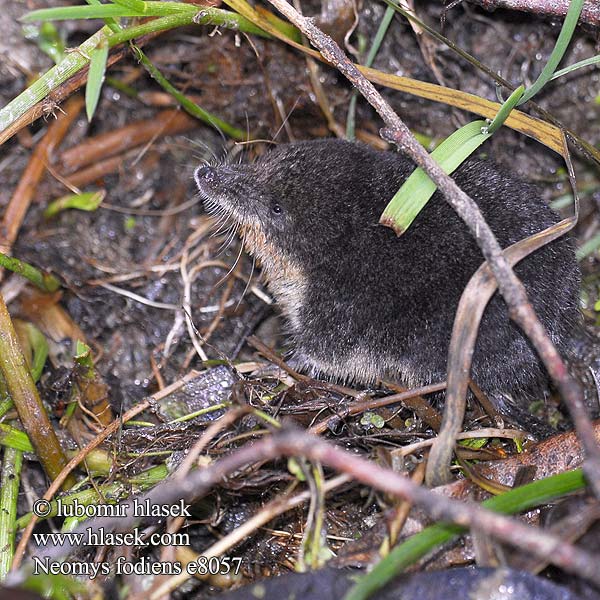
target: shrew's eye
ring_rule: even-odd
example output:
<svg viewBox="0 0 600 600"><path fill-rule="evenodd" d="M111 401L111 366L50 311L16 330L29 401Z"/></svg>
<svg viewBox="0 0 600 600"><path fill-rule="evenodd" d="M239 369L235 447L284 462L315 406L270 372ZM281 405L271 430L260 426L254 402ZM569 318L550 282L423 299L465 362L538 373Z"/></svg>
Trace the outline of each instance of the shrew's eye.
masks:
<svg viewBox="0 0 600 600"><path fill-rule="evenodd" d="M278 204L276 203L271 206L271 208L272 212L277 215L281 214L283 211L282 207Z"/></svg>

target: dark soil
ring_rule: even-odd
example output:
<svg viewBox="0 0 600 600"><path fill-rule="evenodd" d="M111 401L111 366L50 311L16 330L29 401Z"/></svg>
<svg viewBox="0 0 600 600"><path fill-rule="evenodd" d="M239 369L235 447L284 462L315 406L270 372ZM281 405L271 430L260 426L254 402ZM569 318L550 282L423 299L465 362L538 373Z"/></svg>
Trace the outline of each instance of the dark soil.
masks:
<svg viewBox="0 0 600 600"><path fill-rule="evenodd" d="M162 137L125 155L119 169L91 183L85 189L107 189L106 205L93 212L65 211L49 221L41 215L48 202L69 192L60 180L47 173L22 228L12 254L57 275L64 285L61 304L91 343L115 413L119 413L159 388L159 379L167 385L203 365L192 346L181 307L185 293L181 262L187 252L191 275L190 315L198 332L211 335L204 349L209 358L222 362L219 369L173 398L169 406L148 417L160 423L150 433L129 429L121 440L120 453L170 449L175 463L220 412L211 412L179 428L168 423L174 416L207 408L232 396L237 404L249 403L276 416L283 414L304 425L340 410L349 397L336 389L300 384L289 388L273 376L273 371L249 370L240 376L227 365L231 360L257 361L256 350L244 342L251 333L279 349L283 348L277 309L265 303L258 271L247 286L253 263L242 255L233 284L222 281L239 255L236 243L218 254L222 240L212 237L200 203L177 214L145 215L137 212L173 209L196 196L192 175L201 158L243 154L249 159L262 150L260 143L237 148L213 129L200 123L181 135ZM151 60L174 85L196 99L203 108L260 139L282 141L306 139L331 135L309 80L305 57L281 43L205 27L180 29L156 38L144 48ZM535 81L553 47L561 24L542 17L498 10L492 14L465 2L447 13L443 34L512 83ZM191 527L194 550L201 551L245 521L296 479L281 461L231 478L197 508L196 522ZM347 484L327 502L326 525L337 564L363 566L373 559L385 528L384 511L394 503L357 485ZM109 75L134 87L139 96L132 98L107 83L91 125L82 113L55 156L53 168L61 173L61 153L84 139L157 114L169 100L131 55L111 68ZM48 69L52 63L34 44L23 39L17 18L30 9L64 4L56 0L30 0L26 3L4 2L0 14L0 105L4 105L26 87L31 75ZM593 145L600 144L600 68L585 68L548 86L535 100L561 123ZM243 580L283 573L296 563L307 510L298 507L269 523L230 552L243 558ZM505 128L485 148L483 152L523 178L539 184L548 202L571 192L562 158L538 143ZM325 433L358 452L386 457L389 450L433 434L407 407L383 414L388 423L380 430L357 418L340 417L337 429ZM383 71L437 83L409 24L396 17L373 66ZM383 90L387 99L414 131L438 140L474 116L398 92ZM46 130L43 119L0 147L0 209L7 205L35 143ZM434 41L435 65L447 86L496 100L495 82ZM574 162L582 197L581 219L576 234L581 244L598 232L600 191L598 166L575 153ZM344 126L352 89L335 70L320 65L320 80L337 123ZM253 435L265 424L248 415L209 448L213 460ZM592 325L598 318L594 305L600 294L597 260L593 255L584 261L583 309ZM367 0L359 10L358 26L350 41L355 48L362 37L369 47L385 7ZM591 32L579 29L562 64L569 64L598 53L597 40ZM58 25L69 47L77 45L97 29L98 22L71 22ZM357 128L376 136L381 123L365 101L358 100ZM419 16L440 30L441 1L416 2ZM188 583L178 597L204 597L220 588L218 581ZM48 363L39 388L48 392L69 361L55 359ZM130 474L162 460L142 457L118 460L122 474ZM353 18L326 18L326 26L343 35ZM556 399L550 399L546 408L565 424ZM321 9L315 1L303 5L305 14L321 15ZM472 560L471 547L459 547L459 561ZM39 476L29 475L40 496L44 490ZM122 294L122 289L149 300L153 306ZM365 542L364 552L349 542L358 538ZM201 267L203 262L217 260L225 265Z"/></svg>

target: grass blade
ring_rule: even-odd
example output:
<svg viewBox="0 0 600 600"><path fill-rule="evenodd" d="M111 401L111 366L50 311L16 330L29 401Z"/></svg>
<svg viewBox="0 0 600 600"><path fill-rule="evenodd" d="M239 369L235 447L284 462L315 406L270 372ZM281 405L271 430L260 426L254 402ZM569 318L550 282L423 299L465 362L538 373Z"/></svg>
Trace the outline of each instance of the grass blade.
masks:
<svg viewBox="0 0 600 600"><path fill-rule="evenodd" d="M85 94L86 110L88 121L91 121L97 107L103 83L104 82L109 49L108 43L104 39L95 50L90 54L90 64Z"/></svg>
<svg viewBox="0 0 600 600"><path fill-rule="evenodd" d="M0 477L0 581L4 580L9 573L14 553L16 529L15 524L16 520L21 471L23 460L22 452L8 447L4 452Z"/></svg>
<svg viewBox="0 0 600 600"><path fill-rule="evenodd" d="M503 104L487 129L488 133L491 134L495 133L504 123L515 106L517 106L525 91L525 87L522 85L515 90Z"/></svg>
<svg viewBox="0 0 600 600"><path fill-rule="evenodd" d="M386 558L382 560L347 593L343 600L366 600L369 596L382 587L407 567L412 564L443 543L447 542L466 530L454 524L438 523L425 529L393 549ZM499 513L508 514L516 514L585 487L586 483L581 468L571 471L558 474L517 488L484 501L481 506Z"/></svg>
<svg viewBox="0 0 600 600"><path fill-rule="evenodd" d="M417 168L410 176L394 196L384 211L380 219L381 224L392 227L398 236L404 233L436 190L436 186L433 182L421 168ZM450 174L488 138L492 135L484 130L487 126L487 122L479 120L470 123L456 131L440 144L431 154L446 173Z"/></svg>
<svg viewBox="0 0 600 600"><path fill-rule="evenodd" d="M140 0L111 0L116 4L132 9L141 14L146 14L148 9L147 2Z"/></svg>
<svg viewBox="0 0 600 600"><path fill-rule="evenodd" d="M387 6L375 36L364 63L365 67L371 67L374 60L386 34L395 12L393 7ZM353 93L349 103L346 130L346 138L352 141L355 137L355 119L356 107L358 96L357 90L353 90Z"/></svg>
<svg viewBox="0 0 600 600"><path fill-rule="evenodd" d="M50 203L44 212L44 217L49 218L66 209L74 209L91 212L97 209L101 204L104 199L106 194L105 190L76 194L66 195Z"/></svg>
<svg viewBox="0 0 600 600"><path fill-rule="evenodd" d="M115 4L102 4L71 6L66 6L36 10L28 13L21 19L24 23L38 20L47 21L79 19L96 19L143 16L167 16L175 14L189 14L193 15L199 12L199 8L193 5L177 2L143 2L143 10L131 7L138 5L129 3Z"/></svg>
<svg viewBox="0 0 600 600"><path fill-rule="evenodd" d="M41 291L52 293L59 289L61 284L59 280L49 273L45 273L39 269L25 262L0 252L0 267L5 268L26 278Z"/></svg>
<svg viewBox="0 0 600 600"><path fill-rule="evenodd" d="M584 67L599 64L600 62L600 54L595 56L585 59L555 72L550 81L555 80L562 76Z"/></svg>

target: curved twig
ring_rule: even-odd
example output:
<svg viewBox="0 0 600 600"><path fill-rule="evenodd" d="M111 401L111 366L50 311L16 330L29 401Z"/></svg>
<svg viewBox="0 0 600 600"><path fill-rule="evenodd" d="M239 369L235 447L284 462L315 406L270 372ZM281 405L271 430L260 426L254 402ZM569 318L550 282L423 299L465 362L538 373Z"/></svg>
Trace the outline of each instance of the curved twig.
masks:
<svg viewBox="0 0 600 600"><path fill-rule="evenodd" d="M421 167L434 182L447 201L466 224L482 252L498 283L498 288L508 307L510 317L520 326L534 346L561 394L569 410L587 457L584 466L588 481L596 496L600 498L600 449L596 443L592 426L586 411L581 387L569 374L565 364L556 350L529 302L524 287L513 271L503 254L499 244L475 203L431 157L388 103L348 58L335 42L315 26L313 20L302 16L284 0L268 0L306 35L313 45L319 49L324 59L333 65L356 87L382 118L386 126L381 132L382 137L395 145Z"/></svg>
<svg viewBox="0 0 600 600"><path fill-rule="evenodd" d="M471 362L480 322L487 304L497 289L497 283L487 263L483 263L471 278L464 290L457 309L448 354L446 402L442 424L440 431L432 446L428 460L426 478L428 485L435 486L447 482L450 478L449 467L454 449L456 437L460 431L464 417ZM511 267L536 250L565 234L576 223L575 219L571 218L562 221L544 230L517 242L504 250L504 254Z"/></svg>
<svg viewBox="0 0 600 600"><path fill-rule="evenodd" d="M304 432L293 430L284 430L231 453L207 468L195 470L174 484L172 477L135 500L141 505L171 505L183 500L188 504L205 495L224 478L258 462L271 460L284 456L301 456L352 476L356 480L421 507L435 521L452 522L466 528L475 528L502 541L519 547L564 569L600 585L600 572L597 568L599 557L579 549L557 536L523 524L518 521L482 508L475 503L453 500L417 484L408 478ZM128 516L94 518L78 526L72 533L105 531L129 531L140 524L141 518L135 516L133 499L120 504L119 514ZM69 555L74 549L71 538L62 546L47 547L42 554L53 561ZM5 582L15 586L24 574L20 573Z"/></svg>

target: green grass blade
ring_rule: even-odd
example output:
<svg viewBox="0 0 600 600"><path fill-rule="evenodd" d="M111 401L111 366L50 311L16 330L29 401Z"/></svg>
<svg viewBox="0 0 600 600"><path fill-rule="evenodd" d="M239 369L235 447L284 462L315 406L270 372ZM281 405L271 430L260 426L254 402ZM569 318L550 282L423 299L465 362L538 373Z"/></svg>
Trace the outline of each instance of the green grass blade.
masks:
<svg viewBox="0 0 600 600"><path fill-rule="evenodd" d="M23 462L22 452L8 447L4 452L0 476L0 581L4 581L10 571L14 553L16 528L15 526L19 493L21 470Z"/></svg>
<svg viewBox="0 0 600 600"><path fill-rule="evenodd" d="M173 86L139 48L133 48L140 62L163 89L173 96L190 115L214 127L218 130L235 139L242 140L246 138L246 132L231 125L208 112L187 97Z"/></svg>
<svg viewBox="0 0 600 600"><path fill-rule="evenodd" d="M399 236L408 228L436 190L436 185L421 168L417 168L406 181L394 196L381 216L380 223L391 226ZM465 125L447 138L433 151L431 155L446 173L450 174L488 138L492 135L483 130L488 126L486 121L478 120Z"/></svg>
<svg viewBox="0 0 600 600"><path fill-rule="evenodd" d="M449 541L466 530L454 524L439 523L429 527L392 549L388 556L384 558L347 593L343 600L365 600L387 583L404 569L444 543ZM581 468L571 471L558 474L514 489L484 501L482 506L495 512L506 514L516 514L585 487L586 483Z"/></svg>
<svg viewBox="0 0 600 600"><path fill-rule="evenodd" d="M142 11L128 6L116 4L102 4L71 6L66 6L36 10L26 14L21 18L22 22L29 22L39 20L43 21L89 19L96 19L144 16L167 16L177 14L195 14L200 12L200 7L180 2L143 2L144 7Z"/></svg>
<svg viewBox="0 0 600 600"><path fill-rule="evenodd" d="M0 421L3 416L14 406L12 400L6 391L4 381L0 375Z"/></svg>
<svg viewBox="0 0 600 600"><path fill-rule="evenodd" d="M18 429L4 423L0 423L0 445L24 452L34 452L34 449L26 433Z"/></svg>
<svg viewBox="0 0 600 600"><path fill-rule="evenodd" d="M49 347L46 338L38 328L31 323L26 323L25 326L28 342L32 351L32 362L30 370L32 378L36 383L40 378L49 353Z"/></svg>
<svg viewBox="0 0 600 600"><path fill-rule="evenodd" d="M502 105L498 112L487 129L488 133L492 134L499 129L506 120L513 109L517 106L525 91L525 87L522 85L516 89Z"/></svg>
<svg viewBox="0 0 600 600"><path fill-rule="evenodd" d="M368 53L364 64L368 67L371 67L386 34L395 12L394 7L387 6L383 17L381 21L370 49Z"/></svg>
<svg viewBox="0 0 600 600"><path fill-rule="evenodd" d="M43 291L52 293L60 288L60 281L54 276L44 272L37 268L25 262L13 257L0 253L0 266L20 275L28 280L39 289Z"/></svg>
<svg viewBox="0 0 600 600"><path fill-rule="evenodd" d="M43 213L45 218L49 218L67 209L74 209L91 212L97 209L101 204L106 194L104 190L82 193L78 194L72 194L64 196L50 203Z"/></svg>
<svg viewBox="0 0 600 600"><path fill-rule="evenodd" d="M90 54L90 65L88 75L88 80L86 86L85 94L86 112L88 121L92 120L94 114L98 104L102 87L105 77L109 48L107 41L102 41L98 47Z"/></svg>
<svg viewBox="0 0 600 600"><path fill-rule="evenodd" d="M600 54L595 56L585 59L555 72L550 81L557 79L562 76L587 66L595 65L600 63Z"/></svg>
<svg viewBox="0 0 600 600"><path fill-rule="evenodd" d="M387 6L379 26L372 44L366 57L364 66L371 67L374 60L386 34L395 12L394 7ZM346 125L346 138L352 141L355 137L355 117L358 94L356 90L354 90L349 104Z"/></svg>

